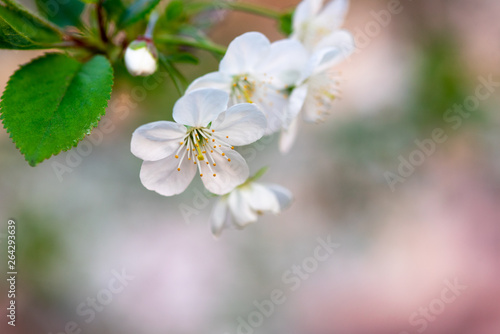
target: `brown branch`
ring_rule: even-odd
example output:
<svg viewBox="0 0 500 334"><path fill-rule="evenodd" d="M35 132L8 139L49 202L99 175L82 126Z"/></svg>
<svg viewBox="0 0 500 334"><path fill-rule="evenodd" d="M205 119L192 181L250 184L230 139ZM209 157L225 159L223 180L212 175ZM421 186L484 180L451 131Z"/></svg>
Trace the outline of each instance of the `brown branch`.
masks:
<svg viewBox="0 0 500 334"><path fill-rule="evenodd" d="M106 31L104 19L103 7L102 5L104 0L100 0L97 5L97 14L99 30L101 40L106 44L109 40Z"/></svg>

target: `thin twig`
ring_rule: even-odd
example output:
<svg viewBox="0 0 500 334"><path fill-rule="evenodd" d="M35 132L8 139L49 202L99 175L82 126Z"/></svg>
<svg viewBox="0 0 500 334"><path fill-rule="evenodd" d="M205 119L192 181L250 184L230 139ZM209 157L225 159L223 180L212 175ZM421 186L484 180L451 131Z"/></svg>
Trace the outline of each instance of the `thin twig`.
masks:
<svg viewBox="0 0 500 334"><path fill-rule="evenodd" d="M100 0L97 4L97 12L99 31L101 40L106 44L109 40L107 35L106 30L104 19L103 8L102 3L103 5L103 0Z"/></svg>

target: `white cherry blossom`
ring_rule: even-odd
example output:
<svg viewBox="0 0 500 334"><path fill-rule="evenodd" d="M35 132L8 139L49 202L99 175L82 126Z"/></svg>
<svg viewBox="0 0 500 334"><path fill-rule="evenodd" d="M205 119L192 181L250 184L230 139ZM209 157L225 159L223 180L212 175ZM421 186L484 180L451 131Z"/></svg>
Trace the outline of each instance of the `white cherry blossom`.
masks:
<svg viewBox="0 0 500 334"><path fill-rule="evenodd" d="M157 51L154 45L150 39L145 37L141 39L133 41L126 49L124 58L126 66L130 74L134 76L147 76L152 74L157 71L158 63L158 58Z"/></svg>
<svg viewBox="0 0 500 334"><path fill-rule="evenodd" d="M138 128L132 136L131 149L133 154L144 161L141 168L140 177L143 184L147 189L155 191L164 196L170 196L182 193L198 172L206 188L214 194L224 195L247 180L249 172L247 164L243 157L234 150L235 146L251 144L262 137L267 126L265 117L256 105L248 103L237 104L227 109L229 97L227 93L219 90L206 88L193 91L180 98L174 106L173 115L175 122L161 121L146 124Z"/></svg>
<svg viewBox="0 0 500 334"><path fill-rule="evenodd" d="M286 119L286 108L290 86L297 81L302 70L301 66L308 57L307 52L298 41L287 39L271 43L263 34L256 32L250 32L237 37L231 42L225 55L220 64L218 71L207 74L197 79L188 87L188 91L205 87L215 88L227 92L230 96L230 105L244 102L256 103L265 115L268 122L267 135L279 131L283 126Z"/></svg>
<svg viewBox="0 0 500 334"><path fill-rule="evenodd" d="M293 32L291 38L296 39L303 43L307 50L312 53L329 47L347 44L343 47L346 53L350 53L350 41L352 37L348 31L340 29L344 21L349 5L349 0L332 0L325 4L323 0L303 0L296 8L293 18Z"/></svg>
<svg viewBox="0 0 500 334"><path fill-rule="evenodd" d="M288 116L287 125L283 127L280 138L280 151L285 154L290 150L295 140L297 134L300 118L309 123L317 123L323 121L327 115L331 113L334 107L333 105L340 95L339 84L339 75L335 68L336 65L350 55L350 53L346 53L345 44L343 45L333 46L314 53L305 66L302 74L291 94L287 110ZM354 41L351 39L351 53L354 49Z"/></svg>
<svg viewBox="0 0 500 334"><path fill-rule="evenodd" d="M213 209L210 219L212 233L217 237L222 233L223 229L228 228L234 228L241 229L249 224L257 221L259 215L266 213L278 214L290 205L293 197L290 191L281 186L273 184L262 184L250 181L238 187L228 194L220 198L216 203Z"/></svg>

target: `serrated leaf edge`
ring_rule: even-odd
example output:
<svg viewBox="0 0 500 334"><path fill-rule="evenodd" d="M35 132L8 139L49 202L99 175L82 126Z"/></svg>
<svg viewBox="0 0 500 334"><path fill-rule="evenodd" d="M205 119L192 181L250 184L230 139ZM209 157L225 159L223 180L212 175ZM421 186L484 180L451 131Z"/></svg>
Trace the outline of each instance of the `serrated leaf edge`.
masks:
<svg viewBox="0 0 500 334"><path fill-rule="evenodd" d="M11 89L10 85L13 79L13 77L17 72L36 61L43 59L55 54L63 54L61 53L56 53L52 52L50 53L46 53L39 57L33 59L28 63L21 65L8 80L6 87L0 98L0 120L2 120L2 126L6 131L9 135L9 137L28 163L33 167L42 162L50 158L45 158L39 161L31 161L27 158L25 153L23 149L19 147L17 143L14 139L12 134L3 121L4 118L2 110L3 108L3 100L5 95L7 91ZM110 75L112 83L106 96L106 104L103 109L99 114L96 121L91 123L84 131L85 132L82 136L75 139L73 144L70 145L63 148L58 152L51 155L51 156L56 156L62 152L65 152L77 146L89 133L91 131L96 128L102 117L105 115L108 104L111 97L112 90L114 83L114 73L113 68L110 64L108 75ZM98 55L94 57L104 57L109 64L109 60L103 56Z"/></svg>

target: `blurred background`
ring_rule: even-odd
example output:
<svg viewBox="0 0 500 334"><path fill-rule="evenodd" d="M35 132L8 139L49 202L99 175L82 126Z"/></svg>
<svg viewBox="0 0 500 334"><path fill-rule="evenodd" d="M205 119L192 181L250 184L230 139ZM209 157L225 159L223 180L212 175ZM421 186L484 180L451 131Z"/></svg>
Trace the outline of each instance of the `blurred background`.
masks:
<svg viewBox="0 0 500 334"><path fill-rule="evenodd" d="M203 186L195 181L182 196L166 198L145 189L138 180L141 161L130 153L129 145L132 131L147 122L170 118L172 105L179 96L168 78L132 80L118 70L116 88L104 124L79 146L33 168L26 163L4 129L0 130L0 237L1 271L6 272L6 223L10 217L17 221L17 327L8 327L5 315L0 323L0 333L232 334L237 333L348 334L406 333L495 334L500 332L500 98L500 87L495 85L470 113L451 111L454 107L472 101L482 78L500 82L500 2L493 0L441 0L401 1L402 11L385 21L378 13L388 8L389 1L353 0L344 26L354 33L359 49L340 67L342 98L324 124L302 126L299 141L288 156L279 156L276 138L265 139L242 150L254 171L265 165L271 166L263 181L281 184L295 193L295 204L279 216L265 216L244 231L225 231L218 241L211 236L208 221L214 199L202 196ZM247 31L261 31L274 40L281 38L272 20L241 13L218 13L210 35L221 45ZM41 53L0 51L0 91L17 68ZM420 149L415 141L429 141L437 128L447 137L406 176L397 178L402 161L416 158ZM201 52L202 65L182 68L191 80L217 67L217 60ZM319 238L340 244L328 258L310 267ZM258 1L278 9L294 7L299 1ZM8 304L6 280L0 280L0 305L4 312ZM280 305L266 303L275 289L283 292ZM302 269L301 275L290 272L295 265Z"/></svg>

